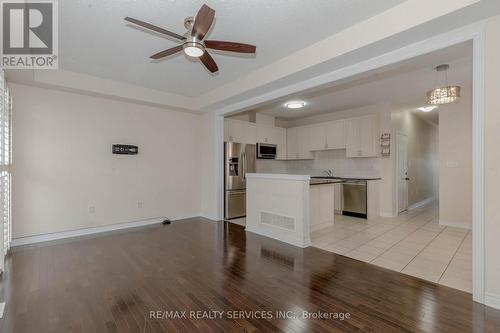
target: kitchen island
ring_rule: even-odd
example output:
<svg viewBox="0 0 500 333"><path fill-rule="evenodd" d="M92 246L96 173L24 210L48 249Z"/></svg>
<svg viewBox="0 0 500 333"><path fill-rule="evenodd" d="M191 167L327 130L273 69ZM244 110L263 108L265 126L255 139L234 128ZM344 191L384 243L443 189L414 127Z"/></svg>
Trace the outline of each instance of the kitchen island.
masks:
<svg viewBox="0 0 500 333"><path fill-rule="evenodd" d="M329 180L325 181L311 180L310 175L268 174L247 174L247 211L246 230L255 233L282 241L300 247L310 247L310 232L319 221L323 227L334 226L334 193L333 186L339 180Z"/></svg>
<svg viewBox="0 0 500 333"><path fill-rule="evenodd" d="M263 174L251 173L246 175L247 180L246 225L246 230L258 234L285 242L302 248L310 246L310 232L334 226L335 216L335 193L334 186L346 182L344 178L319 178L306 175L276 174ZM378 189L375 196L376 182L369 182L373 185L368 186L368 219L378 214Z"/></svg>

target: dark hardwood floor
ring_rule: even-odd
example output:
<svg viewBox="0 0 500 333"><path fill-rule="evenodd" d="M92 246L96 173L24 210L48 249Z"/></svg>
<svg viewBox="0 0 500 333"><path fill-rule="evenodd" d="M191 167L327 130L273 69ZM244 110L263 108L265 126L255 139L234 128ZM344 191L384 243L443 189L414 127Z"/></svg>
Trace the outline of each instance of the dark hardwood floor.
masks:
<svg viewBox="0 0 500 333"><path fill-rule="evenodd" d="M8 302L4 319L0 321L0 332L187 332L192 331L215 332L280 332L500 332L500 311L472 302L470 294L465 293L314 248L300 249L269 239L245 232L242 227L198 219L192 219L165 226L157 226L14 249L7 263L7 270L0 284L0 297ZM303 319L302 311L329 313L348 313L351 317L343 319ZM223 311L221 320L190 318L190 311ZM151 311L187 311L185 319L166 319L155 313L156 318L151 318ZM276 318L276 311L290 311L288 319ZM212 313L201 312L194 314L218 316Z"/></svg>

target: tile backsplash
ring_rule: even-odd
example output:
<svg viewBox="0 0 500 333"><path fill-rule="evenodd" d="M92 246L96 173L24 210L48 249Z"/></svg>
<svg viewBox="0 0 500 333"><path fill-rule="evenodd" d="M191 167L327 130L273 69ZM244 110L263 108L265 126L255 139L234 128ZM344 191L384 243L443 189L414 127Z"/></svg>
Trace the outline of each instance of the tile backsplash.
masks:
<svg viewBox="0 0 500 333"><path fill-rule="evenodd" d="M347 177L379 177L381 174L381 160L379 157L371 158L346 158L346 150L331 150L329 151L322 151L314 152L314 160L291 160L287 161L275 160L257 160L256 169L257 173L272 173L295 174L308 174L314 176L326 175L322 172L325 170L333 170L334 176Z"/></svg>

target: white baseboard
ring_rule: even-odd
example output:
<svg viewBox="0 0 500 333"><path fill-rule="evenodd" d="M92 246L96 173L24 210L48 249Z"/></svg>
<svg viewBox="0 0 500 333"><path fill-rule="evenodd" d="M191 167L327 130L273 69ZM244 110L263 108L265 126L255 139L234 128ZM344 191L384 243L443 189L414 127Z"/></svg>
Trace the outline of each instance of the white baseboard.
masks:
<svg viewBox="0 0 500 333"><path fill-rule="evenodd" d="M489 293L485 293L484 302L485 305L498 309L500 309L500 296Z"/></svg>
<svg viewBox="0 0 500 333"><path fill-rule="evenodd" d="M391 212L390 213L386 212L380 212L380 217L391 218L393 218L397 216L398 215Z"/></svg>
<svg viewBox="0 0 500 333"><path fill-rule="evenodd" d="M461 228L466 229L472 229L472 225L471 223L461 222L452 221L439 219L439 225L451 227Z"/></svg>
<svg viewBox="0 0 500 333"><path fill-rule="evenodd" d="M207 219L214 221L215 222L220 220L215 216L203 215L200 214L199 216L204 218Z"/></svg>
<svg viewBox="0 0 500 333"><path fill-rule="evenodd" d="M13 247L57 240L82 236L101 233L118 230L139 227L161 223L166 217L160 217L158 218L153 218L121 223L81 229L46 234L31 236L16 238L12 239L11 247ZM179 216L170 219L173 221L197 217L201 214L189 214L191 215Z"/></svg>
<svg viewBox="0 0 500 333"><path fill-rule="evenodd" d="M426 199L411 205L408 208L409 211L413 210L426 205L436 200L436 198L435 197L431 197Z"/></svg>
<svg viewBox="0 0 500 333"><path fill-rule="evenodd" d="M311 242L309 238L303 240L295 239L297 238L287 236L280 232L273 232L272 234L264 232L261 230L247 225L245 229L246 231L254 233L268 238L275 239L279 241L293 245L301 248L305 248L311 246Z"/></svg>

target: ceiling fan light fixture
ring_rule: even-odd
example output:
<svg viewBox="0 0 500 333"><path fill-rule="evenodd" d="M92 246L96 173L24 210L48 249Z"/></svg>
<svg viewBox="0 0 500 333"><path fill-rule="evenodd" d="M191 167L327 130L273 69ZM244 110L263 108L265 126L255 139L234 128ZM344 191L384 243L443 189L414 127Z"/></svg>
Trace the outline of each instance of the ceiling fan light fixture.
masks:
<svg viewBox="0 0 500 333"><path fill-rule="evenodd" d="M246 54L256 54L256 46L242 43L228 41L214 40L205 40L206 36L210 31L215 19L215 11L204 3L201 7L195 17L189 17L185 19L184 26L188 31L183 35L172 32L168 30L140 20L129 17L125 17L125 21L154 32L169 36L181 42L181 44L151 55L149 59L157 60L165 58L179 53L184 52L186 56L199 59L201 64L211 73L215 73L219 71L218 65L207 50L211 49Z"/></svg>
<svg viewBox="0 0 500 333"><path fill-rule="evenodd" d="M184 51L187 56L197 58L201 57L205 52L204 48L203 47L200 43L192 42L188 42L184 44Z"/></svg>
<svg viewBox="0 0 500 333"><path fill-rule="evenodd" d="M307 102L301 101L291 101L286 103L285 102L285 107L289 109L299 109L305 107L306 103Z"/></svg>

